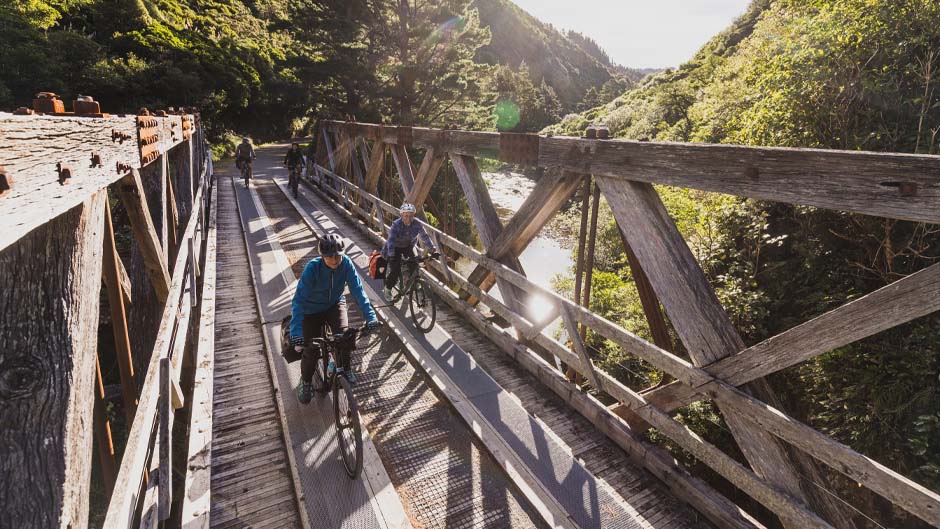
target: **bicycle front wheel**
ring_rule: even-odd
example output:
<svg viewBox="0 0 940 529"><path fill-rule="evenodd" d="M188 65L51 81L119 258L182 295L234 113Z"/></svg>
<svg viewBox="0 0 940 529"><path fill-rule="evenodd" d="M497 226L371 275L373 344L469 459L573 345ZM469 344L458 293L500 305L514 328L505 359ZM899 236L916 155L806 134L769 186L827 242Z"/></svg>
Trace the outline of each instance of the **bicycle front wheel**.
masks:
<svg viewBox="0 0 940 529"><path fill-rule="evenodd" d="M357 403L353 394L351 385L344 375L335 376L333 391L333 400L334 418L340 452L346 472L351 479L356 479L362 471L363 448L360 422Z"/></svg>
<svg viewBox="0 0 940 529"><path fill-rule="evenodd" d="M436 304L430 288L423 280L419 280L411 290L409 298L409 306L411 318L417 329L423 333L429 332L434 326L436 318Z"/></svg>

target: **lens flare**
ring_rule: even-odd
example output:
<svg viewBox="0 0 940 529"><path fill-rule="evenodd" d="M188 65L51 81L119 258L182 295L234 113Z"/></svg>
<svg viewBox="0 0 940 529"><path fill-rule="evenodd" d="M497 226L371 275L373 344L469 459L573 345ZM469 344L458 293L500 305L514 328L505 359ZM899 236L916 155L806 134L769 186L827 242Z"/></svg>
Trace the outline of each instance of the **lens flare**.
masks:
<svg viewBox="0 0 940 529"><path fill-rule="evenodd" d="M494 110L493 117L495 120L495 124L498 130L511 130L519 124L520 118L520 114L519 107L513 101L507 100L501 100L496 103Z"/></svg>

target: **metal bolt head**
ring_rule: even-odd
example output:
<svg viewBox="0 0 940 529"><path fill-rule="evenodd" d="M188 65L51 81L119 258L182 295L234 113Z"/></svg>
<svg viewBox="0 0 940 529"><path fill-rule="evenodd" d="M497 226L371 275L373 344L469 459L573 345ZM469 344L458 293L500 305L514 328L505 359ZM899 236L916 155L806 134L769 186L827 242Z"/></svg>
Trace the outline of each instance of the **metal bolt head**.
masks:
<svg viewBox="0 0 940 529"><path fill-rule="evenodd" d="M610 132L607 126L600 126L596 128L596 135L598 139L610 139Z"/></svg>
<svg viewBox="0 0 940 529"><path fill-rule="evenodd" d="M93 152L91 155L91 167L93 168L102 166L102 160L100 154Z"/></svg>
<svg viewBox="0 0 940 529"><path fill-rule="evenodd" d="M26 107L19 107L14 111L14 115L31 115L35 112L31 109Z"/></svg>
<svg viewBox="0 0 940 529"><path fill-rule="evenodd" d="M61 185L65 185L73 176L71 168L67 165L60 162L57 164L58 180Z"/></svg>
<svg viewBox="0 0 940 529"><path fill-rule="evenodd" d="M597 130L593 125L589 127L585 130L585 132L584 137L588 139L596 139L597 137Z"/></svg>

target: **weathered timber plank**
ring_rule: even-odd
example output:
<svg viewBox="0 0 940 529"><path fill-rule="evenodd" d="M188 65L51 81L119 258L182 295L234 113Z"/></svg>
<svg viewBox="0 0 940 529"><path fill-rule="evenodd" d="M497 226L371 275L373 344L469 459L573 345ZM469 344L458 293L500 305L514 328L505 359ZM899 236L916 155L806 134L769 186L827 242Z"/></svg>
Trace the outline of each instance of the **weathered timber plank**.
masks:
<svg viewBox="0 0 940 529"><path fill-rule="evenodd" d="M543 177L537 184L488 250L487 255L498 260L508 255L519 256L564 204L573 195L584 178L581 174L564 171ZM484 290L488 289L492 274L479 264L467 278L471 283L483 286Z"/></svg>
<svg viewBox="0 0 940 529"><path fill-rule="evenodd" d="M569 339L572 343L573 348L579 357L580 363L581 371L594 388L600 388L593 364L573 318L569 309L565 306L561 306L561 314Z"/></svg>
<svg viewBox="0 0 940 529"><path fill-rule="evenodd" d="M555 137L540 139L539 166L558 167L606 177L612 180L630 180L676 186L906 220L940 223L940 159L934 156L809 149L769 148L721 145L647 142L623 140L589 140L574 138Z"/></svg>
<svg viewBox="0 0 940 529"><path fill-rule="evenodd" d="M715 295L705 276L651 184L596 176L597 183L603 191L617 221L684 344L694 364L700 366L745 349L744 344ZM724 413L725 419L743 453L756 472L775 486L801 501L806 501L807 495L801 487L801 474L816 471L814 462L803 454L788 454L786 447L770 434L749 420L734 413ZM830 498L810 494L814 505L839 527L854 527L850 515ZM755 380L749 388L766 403L781 408L774 394L765 381ZM797 527L794 519L782 521L789 527ZM661 413L657 409L649 414Z"/></svg>
<svg viewBox="0 0 940 529"><path fill-rule="evenodd" d="M129 434L114 493L111 498L103 529L117 529L126 527L134 515L137 505L137 491L140 490L142 474L148 459L148 453L155 429L157 408L160 393L159 366L160 359L167 357L171 344L184 284L187 277L185 264L189 257L187 251L182 251L178 256L174 268L174 273L163 310L159 328L153 350L149 360L135 418ZM192 237L200 214L197 209L197 214L191 216L182 238L184 240ZM205 188L199 188L194 204L202 204L201 198Z"/></svg>
<svg viewBox="0 0 940 529"><path fill-rule="evenodd" d="M8 527L86 527L92 454L95 366L96 360L106 192L99 191L62 214L51 219L0 252L0 315L5 323L0 328L0 452L0 519Z"/></svg>
<svg viewBox="0 0 940 529"><path fill-rule="evenodd" d="M413 166L409 156L405 147L398 145L392 145L390 148L396 170L399 176L403 191L404 196L408 195L414 187L415 181Z"/></svg>
<svg viewBox="0 0 940 529"><path fill-rule="evenodd" d="M940 264L935 264L853 301L746 349L737 354L704 366L712 375L734 386L738 386L867 337L940 310ZM695 389L680 385L670 384L643 396L666 411L671 411L694 400Z"/></svg>
<svg viewBox="0 0 940 529"><path fill-rule="evenodd" d="M486 132L456 131L418 127L401 127L356 123L350 124L334 121L321 121L321 126L326 129L336 131L344 131L350 134L391 144L412 147L433 148L440 152L478 156L499 159L500 133Z"/></svg>
<svg viewBox="0 0 940 529"><path fill-rule="evenodd" d="M16 116L0 112L0 164L14 180L12 187L0 201L0 218L4 218L4 228L0 234L0 249L5 248L39 226L79 205L94 193L123 176L115 170L117 162L135 167L139 165L139 151L134 139L138 136L134 117L88 118L75 118L40 116ZM72 176L64 185L59 183L57 163L70 168ZM112 140L112 131L134 138L120 143ZM102 165L92 167L91 158L93 152L100 154Z"/></svg>
<svg viewBox="0 0 940 529"><path fill-rule="evenodd" d="M181 517L183 529L208 529L210 520L211 471L214 352L216 282L217 230L217 187L213 185L210 202L212 206L206 237L205 264L203 272L203 284L195 358L196 371L194 375L187 466Z"/></svg>
<svg viewBox="0 0 940 529"><path fill-rule="evenodd" d="M130 220L131 226L159 301L164 304L167 300L170 283L170 278L164 254L163 247L157 235L147 203L139 171L135 169L123 177L117 188L122 202Z"/></svg>
<svg viewBox="0 0 940 529"><path fill-rule="evenodd" d="M450 157L481 239L487 250L495 243L503 229L500 219L483 180L480 170L475 159L469 156L457 155L451 155ZM526 293L510 284L499 280L500 291L510 306L518 313L524 313ZM508 256L506 264L511 268L521 272L523 268L515 256Z"/></svg>
<svg viewBox="0 0 940 529"><path fill-rule="evenodd" d="M437 151L432 148L426 152L418 171L414 186L406 195L406 201L415 204L421 211L426 200L441 168L447 159L446 155Z"/></svg>
<svg viewBox="0 0 940 529"><path fill-rule="evenodd" d="M386 146L380 142L376 142L371 154L370 160L365 179L364 185L364 189L370 193L375 193L378 185L379 178L384 170L385 162L385 156Z"/></svg>

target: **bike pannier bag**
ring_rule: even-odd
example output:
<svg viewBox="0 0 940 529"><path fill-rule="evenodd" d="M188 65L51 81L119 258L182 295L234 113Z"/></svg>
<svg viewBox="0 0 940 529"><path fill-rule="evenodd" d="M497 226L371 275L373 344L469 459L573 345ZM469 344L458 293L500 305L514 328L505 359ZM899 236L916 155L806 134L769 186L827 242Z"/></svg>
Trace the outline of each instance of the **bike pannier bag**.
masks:
<svg viewBox="0 0 940 529"><path fill-rule="evenodd" d="M383 279L385 278L387 263L385 259L378 250L374 250L370 256L370 261L369 270L370 276L374 279Z"/></svg>

